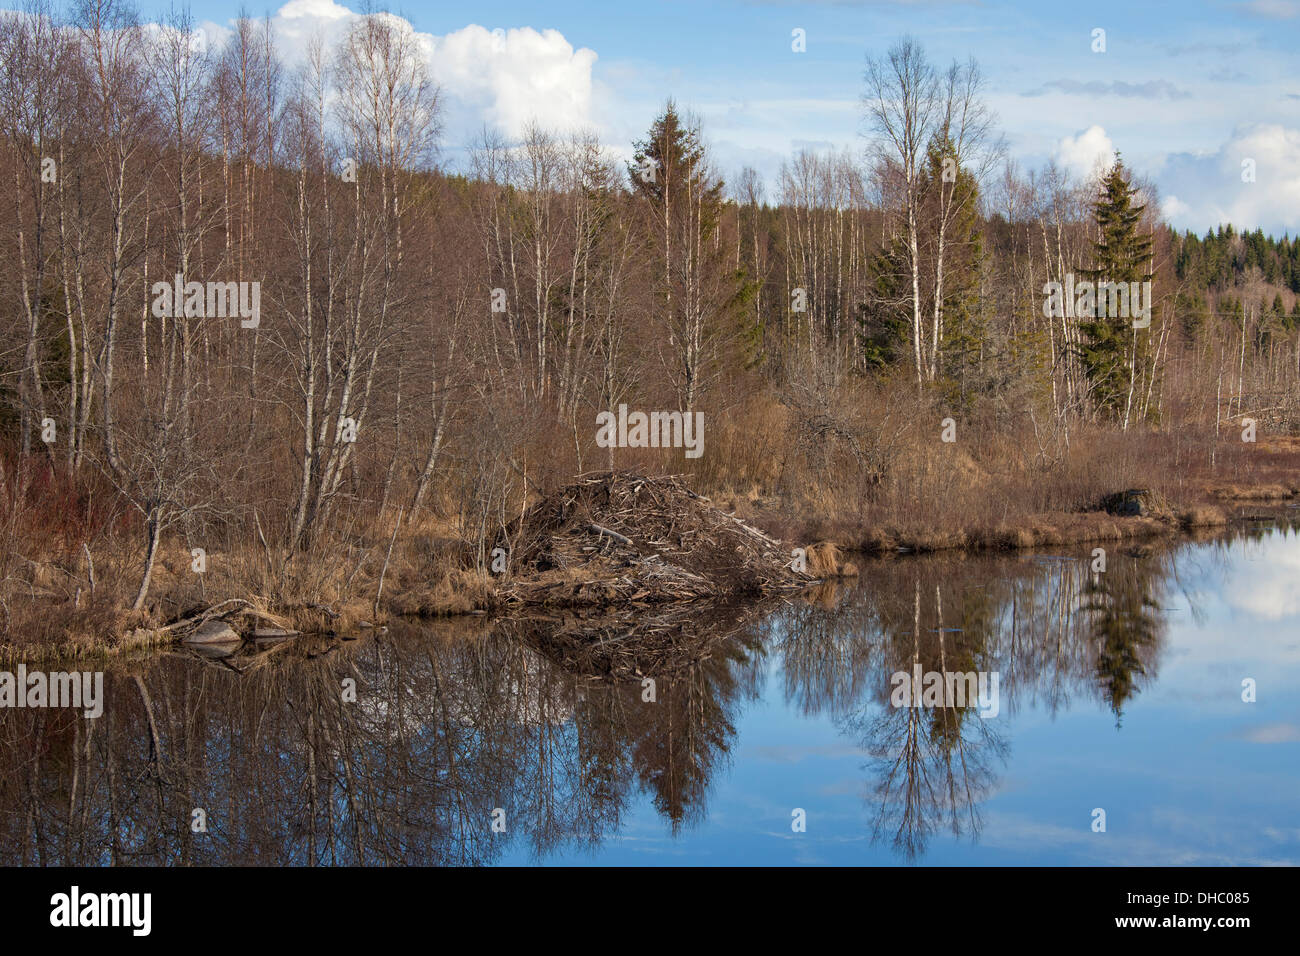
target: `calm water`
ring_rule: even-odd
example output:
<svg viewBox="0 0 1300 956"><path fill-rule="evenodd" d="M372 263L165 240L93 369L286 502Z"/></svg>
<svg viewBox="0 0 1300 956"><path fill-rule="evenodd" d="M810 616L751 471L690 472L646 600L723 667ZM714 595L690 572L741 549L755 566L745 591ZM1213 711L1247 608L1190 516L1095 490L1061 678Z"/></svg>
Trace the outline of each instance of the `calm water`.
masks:
<svg viewBox="0 0 1300 956"><path fill-rule="evenodd" d="M0 863L816 864L1245 864L1300 863L1300 538L1293 529L1263 528L1253 534L1152 549L1108 548L1106 573L1090 573L1090 546L1057 555L867 561L860 583L764 608L692 609L669 619L465 621L405 627L347 642L316 638L216 661L180 651L113 666L106 676L105 714L91 721L66 710L0 710ZM997 674L996 716L972 707L894 707L891 676L921 670ZM1255 703L1242 701L1245 679L1255 680ZM1105 833L1092 830L1096 808L1105 810ZM792 830L795 809L804 811L805 832ZM192 832L200 808L208 831Z"/></svg>

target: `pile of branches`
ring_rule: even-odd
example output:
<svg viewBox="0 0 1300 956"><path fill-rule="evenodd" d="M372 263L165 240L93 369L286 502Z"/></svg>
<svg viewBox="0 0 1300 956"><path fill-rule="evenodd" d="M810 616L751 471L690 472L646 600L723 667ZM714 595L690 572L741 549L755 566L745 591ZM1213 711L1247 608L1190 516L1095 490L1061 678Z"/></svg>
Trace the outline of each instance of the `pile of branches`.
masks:
<svg viewBox="0 0 1300 956"><path fill-rule="evenodd" d="M591 682L618 682L638 680L644 677L667 678L678 676L714 656L727 656L731 643L757 633L752 630L765 610L770 610L771 601L757 605L710 601L703 604L667 606L646 612L581 609L568 615L547 617L537 613L507 616L496 622L499 631L533 648L570 675Z"/></svg>
<svg viewBox="0 0 1300 956"><path fill-rule="evenodd" d="M544 498L505 529L498 543L509 555L510 574L497 594L505 604L555 606L649 606L671 601L760 595L794 591L815 581L813 574L792 570L792 553L776 540L717 507L687 487L682 476L649 477L635 474L602 472L580 475L575 483Z"/></svg>

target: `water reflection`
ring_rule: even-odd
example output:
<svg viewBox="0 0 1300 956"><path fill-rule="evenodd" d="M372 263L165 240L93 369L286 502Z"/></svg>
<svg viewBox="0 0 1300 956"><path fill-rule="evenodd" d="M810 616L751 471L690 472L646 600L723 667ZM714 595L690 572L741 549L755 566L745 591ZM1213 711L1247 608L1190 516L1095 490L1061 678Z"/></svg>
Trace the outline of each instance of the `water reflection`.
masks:
<svg viewBox="0 0 1300 956"><path fill-rule="evenodd" d="M852 594L830 612L813 606L786 614L776 631L785 662L786 691L809 715L825 709L871 759L867 767L876 841L886 838L909 859L922 853L932 832L942 827L957 837L979 835L981 802L993 789L1010 747L997 719L981 719L974 706L890 707L891 675L900 671L997 673L1002 705L1013 712L1028 698L1058 712L1074 695L1098 692L1118 716L1140 681L1154 676L1163 634L1156 597L1175 557L1172 553L1137 556L1121 553L1111 558L1106 573L1091 574L1088 561L1042 556L980 560L937 558L924 562L885 562L870 568L871 587Z"/></svg>
<svg viewBox="0 0 1300 956"><path fill-rule="evenodd" d="M95 721L57 710L0 710L0 862L7 864L472 864L599 850L620 835L638 803L647 801L675 838L688 835L710 817L710 791L728 774L745 709L780 702L798 718L827 720L861 756L860 791L871 837L902 859L920 858L937 832L978 841L982 806L998 786L1013 747L1008 728L1021 708L1061 713L1083 700L1104 703L1121 729L1124 713L1157 679L1168 636L1166 606L1175 595L1194 604L1180 582L1180 564L1223 562L1227 546L1213 543L1165 551L1138 549L1110 553L1105 574L1092 574L1087 555L909 559L868 563L858 587L825 586L777 607L693 607L675 614L591 619L560 617L407 625L361 640L302 639L253 655L213 661L180 651L116 666L106 675L104 716ZM891 675L920 671L997 673L999 713L982 718L975 701L927 708L890 706ZM491 829L496 809L504 810L505 833ZM193 832L200 809L207 832Z"/></svg>
<svg viewBox="0 0 1300 956"><path fill-rule="evenodd" d="M734 733L733 713L755 690L760 639L747 623L712 617L673 627L670 640L690 649L690 660L663 656L653 703L645 702L642 680L607 679L598 672L567 671L541 649L546 621L397 628L382 638L340 644L317 639L250 661L211 662L178 652L107 674L105 716L90 722L65 711L9 711L0 716L0 858L7 864L99 863L479 864L491 862L512 839L526 838L539 857L561 843L595 844L618 827L632 791L643 790L676 829L703 817L709 784L724 762ZM495 808L505 810L506 833L494 835L489 826ZM204 810L207 833L191 832L195 809ZM357 687L355 704L345 698L348 679ZM703 648L690 635L695 629L708 633Z"/></svg>

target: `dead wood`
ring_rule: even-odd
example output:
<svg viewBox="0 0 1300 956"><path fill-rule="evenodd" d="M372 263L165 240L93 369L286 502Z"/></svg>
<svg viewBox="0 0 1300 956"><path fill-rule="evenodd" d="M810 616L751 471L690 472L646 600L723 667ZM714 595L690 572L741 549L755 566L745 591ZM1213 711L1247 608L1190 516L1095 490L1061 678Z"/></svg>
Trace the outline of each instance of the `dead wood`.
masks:
<svg viewBox="0 0 1300 956"><path fill-rule="evenodd" d="M497 593L503 604L521 606L612 606L645 607L670 602L789 592L814 582L815 576L792 569L792 554L779 541L715 506L686 486L683 476L647 476L628 473L599 472L582 475L572 484L542 499L504 530L498 545L514 542L508 577Z"/></svg>

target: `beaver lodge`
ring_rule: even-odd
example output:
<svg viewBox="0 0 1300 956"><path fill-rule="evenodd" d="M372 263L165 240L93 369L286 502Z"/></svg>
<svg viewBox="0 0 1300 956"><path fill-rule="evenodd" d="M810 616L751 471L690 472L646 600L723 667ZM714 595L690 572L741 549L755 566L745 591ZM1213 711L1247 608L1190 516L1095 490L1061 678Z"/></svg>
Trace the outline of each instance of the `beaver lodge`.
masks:
<svg viewBox="0 0 1300 956"><path fill-rule="evenodd" d="M811 572L794 570L791 550L690 490L680 476L647 477L641 475L603 472L581 475L574 483L545 497L505 529L498 544L510 554L509 575L497 592L503 604L569 606L650 605L707 598L754 596L799 590L817 580Z"/></svg>

